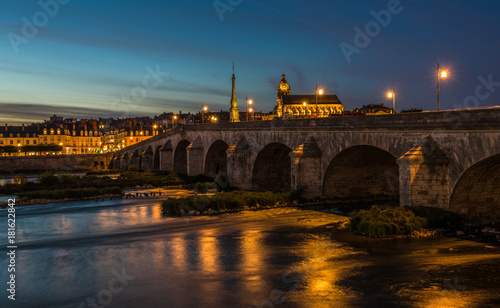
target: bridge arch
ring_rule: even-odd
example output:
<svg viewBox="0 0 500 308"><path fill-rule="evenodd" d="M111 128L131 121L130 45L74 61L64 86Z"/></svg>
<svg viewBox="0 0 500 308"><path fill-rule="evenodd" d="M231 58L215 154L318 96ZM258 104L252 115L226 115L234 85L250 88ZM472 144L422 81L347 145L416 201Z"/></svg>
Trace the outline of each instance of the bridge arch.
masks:
<svg viewBox="0 0 500 308"><path fill-rule="evenodd" d="M287 146L278 142L274 142L265 146L258 154L253 165L252 178L252 188L256 190L288 190L291 186L291 159L289 155L292 150Z"/></svg>
<svg viewBox="0 0 500 308"><path fill-rule="evenodd" d="M227 173L227 156L226 151L229 147L227 143L221 140L217 140L213 142L206 154L204 172L206 176L214 177L218 174L222 172Z"/></svg>
<svg viewBox="0 0 500 308"><path fill-rule="evenodd" d="M470 167L460 176L458 181L453 190L450 202L450 210L457 213L464 214L491 213L500 214L500 154L496 154L480 161L474 164Z"/></svg>
<svg viewBox="0 0 500 308"><path fill-rule="evenodd" d="M155 152L154 151L153 166L153 170L158 171L160 170L160 151L162 147L160 144L158 147L157 145Z"/></svg>
<svg viewBox="0 0 500 308"><path fill-rule="evenodd" d="M359 197L388 196L396 198L399 194L399 167L396 161L396 157L386 151L374 146L368 145L356 145L343 150L335 156L329 164L324 176L323 185L323 195L330 198L337 197Z"/></svg>
<svg viewBox="0 0 500 308"><path fill-rule="evenodd" d="M184 139L180 141L179 141L175 149L174 156L174 169L173 169L175 173L183 174L187 174L187 148L190 144L190 141Z"/></svg>

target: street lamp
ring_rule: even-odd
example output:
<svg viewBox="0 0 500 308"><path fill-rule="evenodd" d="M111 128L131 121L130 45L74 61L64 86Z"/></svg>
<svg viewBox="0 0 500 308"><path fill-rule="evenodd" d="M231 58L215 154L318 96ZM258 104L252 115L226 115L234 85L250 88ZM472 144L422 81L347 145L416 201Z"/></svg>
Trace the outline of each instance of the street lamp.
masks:
<svg viewBox="0 0 500 308"><path fill-rule="evenodd" d="M316 111L316 117L318 117L318 95L323 95L324 92L323 89L318 89L317 84L316 85L316 105L315 103Z"/></svg>
<svg viewBox="0 0 500 308"><path fill-rule="evenodd" d="M202 124L204 124L205 113L208 111L208 106L204 105L202 105Z"/></svg>
<svg viewBox="0 0 500 308"><path fill-rule="evenodd" d="M249 118L249 105L250 107L253 103L253 100L252 99L248 99L248 96L246 99L246 104L247 102L246 106L247 110L246 115L246 119L248 122Z"/></svg>
<svg viewBox="0 0 500 308"><path fill-rule="evenodd" d="M175 127L175 121L177 118L176 114L175 116L174 114L172 124L172 129L176 128Z"/></svg>
<svg viewBox="0 0 500 308"><path fill-rule="evenodd" d="M440 69L439 64L438 62L437 67L437 110L439 113L440 107L440 88L439 84L440 78L444 78L448 77L447 75L447 71L442 69Z"/></svg>
<svg viewBox="0 0 500 308"><path fill-rule="evenodd" d="M308 117L307 111L306 106L307 108L307 103L305 102L303 102L304 112L305 116Z"/></svg>
<svg viewBox="0 0 500 308"><path fill-rule="evenodd" d="M395 90L394 88L392 92L388 92L387 96L389 97L387 98L392 98L393 100L393 113L395 113Z"/></svg>
<svg viewBox="0 0 500 308"><path fill-rule="evenodd" d="M156 134L157 125L156 124L152 127L154 128L153 135L154 137Z"/></svg>

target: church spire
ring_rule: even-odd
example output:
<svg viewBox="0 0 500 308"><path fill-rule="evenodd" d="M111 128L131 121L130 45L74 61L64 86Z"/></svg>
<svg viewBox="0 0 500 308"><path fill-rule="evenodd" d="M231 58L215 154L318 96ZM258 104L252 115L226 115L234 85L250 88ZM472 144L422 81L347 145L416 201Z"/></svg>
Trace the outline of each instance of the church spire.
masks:
<svg viewBox="0 0 500 308"><path fill-rule="evenodd" d="M231 98L230 117L230 122L239 122L239 110L237 106L237 100L235 86L235 80L234 67L234 63L233 61L233 65L232 84L232 94Z"/></svg>

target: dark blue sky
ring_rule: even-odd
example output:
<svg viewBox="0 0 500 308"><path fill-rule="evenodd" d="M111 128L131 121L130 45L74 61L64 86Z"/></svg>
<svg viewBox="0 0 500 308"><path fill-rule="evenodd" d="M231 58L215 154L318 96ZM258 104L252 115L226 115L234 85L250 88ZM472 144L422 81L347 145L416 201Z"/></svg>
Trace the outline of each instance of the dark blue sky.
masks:
<svg viewBox="0 0 500 308"><path fill-rule="evenodd" d="M486 80L500 81L500 32L500 1L401 0L399 6L395 0L329 1L257 1L245 0L195 1L59 0L57 12L52 5L46 14L36 1L3 1L0 11L2 43L0 47L0 122L12 124L37 122L55 113L63 116L92 117L151 115L172 111L197 112L206 103L212 110L229 109L231 89L231 63L235 62L239 105L243 110L246 96L254 98L257 110L271 111L276 103L276 90L282 73L286 74L293 94L313 94L316 82L330 94L337 94L348 110L370 103L391 103L385 96L386 91L394 87L397 92L397 110L413 107L436 110L436 62L449 70L449 77L441 83L441 110L459 107L499 105L500 89L495 83L476 92L480 75ZM355 26L364 32L367 24L372 26L370 41L350 55L350 64L339 46L343 43L355 46ZM392 5L393 12L387 25L376 28L371 11L387 10ZM224 3L228 9L222 14L218 13L213 4ZM148 70L160 70L161 75L148 79ZM135 102L130 100L130 93L135 93ZM24 27L26 20L35 26Z"/></svg>

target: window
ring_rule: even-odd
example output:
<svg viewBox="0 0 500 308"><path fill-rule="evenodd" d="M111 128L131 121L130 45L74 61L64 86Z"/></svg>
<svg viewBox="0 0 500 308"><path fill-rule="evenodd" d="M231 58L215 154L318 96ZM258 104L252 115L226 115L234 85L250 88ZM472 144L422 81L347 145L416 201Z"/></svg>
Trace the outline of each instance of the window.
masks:
<svg viewBox="0 0 500 308"><path fill-rule="evenodd" d="M10 140L10 144L13 145L13 140Z"/></svg>
<svg viewBox="0 0 500 308"><path fill-rule="evenodd" d="M29 145L30 144L30 140L26 140L26 144Z"/></svg>
<svg viewBox="0 0 500 308"><path fill-rule="evenodd" d="M3 140L0 140L0 144L3 144Z"/></svg>
<svg viewBox="0 0 500 308"><path fill-rule="evenodd" d="M139 140L139 138L136 138L136 142L140 141Z"/></svg>
<svg viewBox="0 0 500 308"><path fill-rule="evenodd" d="M33 140L33 144L36 145L37 144L37 140Z"/></svg>

